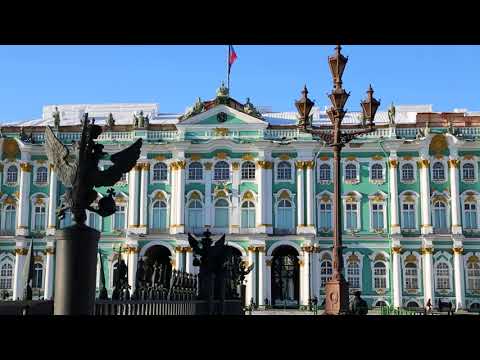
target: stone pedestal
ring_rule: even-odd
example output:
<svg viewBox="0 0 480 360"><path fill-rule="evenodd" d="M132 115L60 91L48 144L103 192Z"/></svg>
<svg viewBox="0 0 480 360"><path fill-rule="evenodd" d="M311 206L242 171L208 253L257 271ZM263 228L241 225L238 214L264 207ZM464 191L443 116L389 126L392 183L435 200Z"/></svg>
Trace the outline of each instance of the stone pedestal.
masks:
<svg viewBox="0 0 480 360"><path fill-rule="evenodd" d="M56 250L55 283L54 310L54 315L93 315L95 304L97 256L97 249L100 236L100 232L84 225L75 224L62 230L56 231Z"/></svg>
<svg viewBox="0 0 480 360"><path fill-rule="evenodd" d="M348 284L346 280L342 277L339 279L332 279L326 283L325 288L325 293L326 297L324 315L340 315L348 313L349 305L349 293Z"/></svg>

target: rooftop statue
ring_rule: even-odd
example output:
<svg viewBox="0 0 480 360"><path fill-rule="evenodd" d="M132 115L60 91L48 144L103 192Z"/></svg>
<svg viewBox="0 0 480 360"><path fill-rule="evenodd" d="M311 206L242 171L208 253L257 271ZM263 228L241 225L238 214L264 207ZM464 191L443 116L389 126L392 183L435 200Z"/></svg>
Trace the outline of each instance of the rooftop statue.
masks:
<svg viewBox="0 0 480 360"><path fill-rule="evenodd" d="M148 115L146 116L144 116L143 110L139 112L138 118L134 113L134 128L143 129L148 127L149 123L149 119Z"/></svg>
<svg viewBox="0 0 480 360"><path fill-rule="evenodd" d="M393 102L392 102L391 106L388 111L389 124L392 126L393 125L395 125L395 115L396 111Z"/></svg>
<svg viewBox="0 0 480 360"><path fill-rule="evenodd" d="M259 117L261 117L261 115L258 111L250 101L250 98L247 98L244 107L244 112L252 116Z"/></svg>
<svg viewBox="0 0 480 360"><path fill-rule="evenodd" d="M50 127L46 126L45 137L46 149L49 161L54 167L59 179L67 189L64 197L62 206L58 212L59 218L63 219L66 210L71 209L75 222L79 225L83 225L86 220L86 210L94 212L103 217L112 215L115 211L114 192L112 188L108 190L108 195L98 202L98 208L94 208L90 205L97 199L98 194L94 189L95 187L112 186L121 179L123 174L129 172L135 165L140 155L142 140L138 140L128 148L110 156L110 160L114 165L103 171L98 168L99 161L108 153L103 152L103 145L94 142L102 132L102 128L94 123L94 119L90 122L86 113L82 122L82 130L81 137L78 147L78 153L73 161L69 159L70 151L55 135Z"/></svg>
<svg viewBox="0 0 480 360"><path fill-rule="evenodd" d="M180 118L180 120L183 120L200 113L205 109L204 103L202 101L200 97L198 97L194 105L190 107L187 108L185 112Z"/></svg>
<svg viewBox="0 0 480 360"><path fill-rule="evenodd" d="M220 88L217 89L217 97L228 97L229 95L229 89L226 87L225 86L223 80L220 87Z"/></svg>
<svg viewBox="0 0 480 360"><path fill-rule="evenodd" d="M58 107L55 107L55 110L52 115L53 117L54 123L54 127L57 129L60 125L60 112L58 111Z"/></svg>
<svg viewBox="0 0 480 360"><path fill-rule="evenodd" d="M113 117L113 114L111 113L109 113L109 115L106 121L106 125L107 129L111 129L115 125L115 121Z"/></svg>

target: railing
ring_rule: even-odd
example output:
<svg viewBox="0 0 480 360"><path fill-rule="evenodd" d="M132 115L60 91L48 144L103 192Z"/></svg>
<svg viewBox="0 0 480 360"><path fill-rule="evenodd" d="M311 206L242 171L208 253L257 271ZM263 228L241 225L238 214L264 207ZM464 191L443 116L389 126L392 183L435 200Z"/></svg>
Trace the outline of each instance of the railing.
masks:
<svg viewBox="0 0 480 360"><path fill-rule="evenodd" d="M298 129L269 129L264 131L264 139L270 140L271 139L283 139L281 138L290 139L296 138L300 135L298 134L300 133Z"/></svg>
<svg viewBox="0 0 480 360"><path fill-rule="evenodd" d="M99 135L98 140L101 141L128 141L132 140L133 136L133 132L116 132L106 131Z"/></svg>
<svg viewBox="0 0 480 360"><path fill-rule="evenodd" d="M148 131L147 134L147 140L177 140L178 136L178 132L175 130L171 131Z"/></svg>
<svg viewBox="0 0 480 360"><path fill-rule="evenodd" d="M418 129L416 128L406 128L398 129L397 127L396 132L397 136L401 138L408 138L412 139L416 138L418 133Z"/></svg>
<svg viewBox="0 0 480 360"><path fill-rule="evenodd" d="M426 315L427 313L425 309L423 308L409 308L411 309L396 308L393 306L382 306L380 309L380 315L393 315L397 316L408 315Z"/></svg>

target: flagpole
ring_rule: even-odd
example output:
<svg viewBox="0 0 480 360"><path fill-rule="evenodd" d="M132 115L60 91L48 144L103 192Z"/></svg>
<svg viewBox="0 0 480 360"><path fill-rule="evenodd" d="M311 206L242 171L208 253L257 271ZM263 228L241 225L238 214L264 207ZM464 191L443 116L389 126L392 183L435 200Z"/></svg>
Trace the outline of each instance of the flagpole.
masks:
<svg viewBox="0 0 480 360"><path fill-rule="evenodd" d="M230 94L230 44L228 47L227 64L227 87Z"/></svg>

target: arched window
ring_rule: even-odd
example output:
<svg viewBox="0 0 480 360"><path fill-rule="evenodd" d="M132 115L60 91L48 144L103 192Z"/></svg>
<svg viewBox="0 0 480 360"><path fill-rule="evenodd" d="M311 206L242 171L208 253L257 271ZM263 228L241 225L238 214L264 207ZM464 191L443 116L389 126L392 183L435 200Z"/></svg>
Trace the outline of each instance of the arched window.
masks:
<svg viewBox="0 0 480 360"><path fill-rule="evenodd" d="M357 177L357 167L353 164L347 164L345 168L345 179L348 180L355 180Z"/></svg>
<svg viewBox="0 0 480 360"><path fill-rule="evenodd" d="M34 266L33 279L33 283L32 288L39 289L43 288L42 287L43 273L43 265L39 263L35 263Z"/></svg>
<svg viewBox="0 0 480 360"><path fill-rule="evenodd" d="M447 230L447 220L446 205L444 202L440 201L436 201L434 204L433 214L434 216L434 226L435 230L440 230L444 231Z"/></svg>
<svg viewBox="0 0 480 360"><path fill-rule="evenodd" d="M468 290L473 291L475 291L480 290L480 263L477 258L477 260L475 261L469 261L467 264L467 286Z"/></svg>
<svg viewBox="0 0 480 360"><path fill-rule="evenodd" d="M383 168L381 164L373 164L371 168L371 180L383 180Z"/></svg>
<svg viewBox="0 0 480 360"><path fill-rule="evenodd" d="M445 172L444 165L440 162L436 162L433 166L433 180L440 181L446 180L445 179Z"/></svg>
<svg viewBox="0 0 480 360"><path fill-rule="evenodd" d="M165 201L158 200L153 203L152 208L152 213L153 211L152 218L152 227L154 230L161 231L165 231L167 228L167 205Z"/></svg>
<svg viewBox="0 0 480 360"><path fill-rule="evenodd" d="M290 163L286 161L283 161L279 163L277 169L277 179L280 180L291 180L291 174L292 172L291 165Z"/></svg>
<svg viewBox="0 0 480 360"><path fill-rule="evenodd" d="M220 161L215 164L214 171L214 180L220 180L222 181L229 180L230 176L230 167L228 163L224 161Z"/></svg>
<svg viewBox="0 0 480 360"><path fill-rule="evenodd" d="M8 167L7 172L7 183L10 184L15 184L17 183L18 175L18 170L16 166L12 165Z"/></svg>
<svg viewBox="0 0 480 360"><path fill-rule="evenodd" d="M161 163L156 163L153 168L153 181L163 181L167 180L167 176L168 172L166 164L159 162Z"/></svg>
<svg viewBox="0 0 480 360"><path fill-rule="evenodd" d="M415 207L415 203L411 202L406 202L402 204L402 228L404 229L411 230L416 229L416 222Z"/></svg>
<svg viewBox="0 0 480 360"><path fill-rule="evenodd" d="M279 200L277 207L277 228L280 230L289 230L293 229L293 209L291 201L286 199Z"/></svg>
<svg viewBox="0 0 480 360"><path fill-rule="evenodd" d="M440 262L436 264L436 289L441 290L449 290L450 288L450 279L449 266L444 262Z"/></svg>
<svg viewBox="0 0 480 360"><path fill-rule="evenodd" d="M16 209L15 205L10 204L6 206L5 211L5 230L6 234L13 234L15 233L16 225Z"/></svg>
<svg viewBox="0 0 480 360"><path fill-rule="evenodd" d="M417 302L413 301L409 301L406 306L408 308L418 308L419 306Z"/></svg>
<svg viewBox="0 0 480 360"><path fill-rule="evenodd" d="M349 230L354 230L358 229L358 222L357 224L358 216L358 204L356 203L348 203L344 206L346 206L346 229Z"/></svg>
<svg viewBox="0 0 480 360"><path fill-rule="evenodd" d="M127 182L127 174L129 173L123 173L121 178L120 181L121 182Z"/></svg>
<svg viewBox="0 0 480 360"><path fill-rule="evenodd" d="M42 167L44 166L37 168L36 179L36 183L40 184L44 184L47 183L48 179L48 171L47 167Z"/></svg>
<svg viewBox="0 0 480 360"><path fill-rule="evenodd" d="M405 288L407 289L411 289L413 290L418 289L418 271L416 263L415 263L410 262L405 265Z"/></svg>
<svg viewBox="0 0 480 360"><path fill-rule="evenodd" d="M45 230L46 224L46 209L45 205L37 204L34 208L34 230L37 231Z"/></svg>
<svg viewBox="0 0 480 360"><path fill-rule="evenodd" d="M253 202L249 201L244 201L241 207L241 224L242 228L255 228L256 224L255 223L255 206Z"/></svg>
<svg viewBox="0 0 480 360"><path fill-rule="evenodd" d="M474 181L475 179L475 174L474 165L470 163L467 163L462 166L462 168L463 180L470 181Z"/></svg>
<svg viewBox="0 0 480 360"><path fill-rule="evenodd" d="M380 300L376 302L375 305L377 307L383 307L387 306L387 303L385 301L381 300Z"/></svg>
<svg viewBox="0 0 480 360"><path fill-rule="evenodd" d="M470 310L472 312L480 312L480 303L476 302L472 304L471 303Z"/></svg>
<svg viewBox="0 0 480 360"><path fill-rule="evenodd" d="M319 168L319 177L320 181L330 181L331 177L331 171L330 166L331 165L323 163L325 164L321 164Z"/></svg>
<svg viewBox="0 0 480 360"><path fill-rule="evenodd" d="M328 230L332 229L332 203L330 202L321 202L319 206L319 228L322 229Z"/></svg>
<svg viewBox="0 0 480 360"><path fill-rule="evenodd" d="M476 203L464 203L464 228L467 229L477 229L477 208Z"/></svg>
<svg viewBox="0 0 480 360"><path fill-rule="evenodd" d="M117 205L116 207L116 211L114 215L114 228L115 230L119 230L121 231L125 229L125 221L126 209L125 205Z"/></svg>
<svg viewBox="0 0 480 360"><path fill-rule="evenodd" d="M220 199L216 201L215 206L215 227L218 228L228 228L229 226L229 203L224 199Z"/></svg>
<svg viewBox="0 0 480 360"><path fill-rule="evenodd" d="M374 280L374 288L377 289L386 289L387 287L386 271L386 267L385 263L381 261L378 261L374 263L374 272L373 276Z"/></svg>
<svg viewBox="0 0 480 360"><path fill-rule="evenodd" d="M7 262L3 262L0 266L0 289L4 289L7 290L12 289L13 271L13 264L9 261L5 261Z"/></svg>
<svg viewBox="0 0 480 360"><path fill-rule="evenodd" d="M101 226L102 222L101 217L97 214L93 212L90 212L89 215L89 227L90 227L97 230L97 231L101 231Z"/></svg>
<svg viewBox="0 0 480 360"><path fill-rule="evenodd" d="M242 164L241 171L241 175L243 180L248 180L255 179L255 165L253 162L247 161Z"/></svg>
<svg viewBox="0 0 480 360"><path fill-rule="evenodd" d="M187 222L188 226L193 232L197 232L204 227L203 220L203 206L200 200L192 200L188 205Z"/></svg>
<svg viewBox="0 0 480 360"><path fill-rule="evenodd" d="M203 176L203 167L201 163L197 162L193 162L189 165L188 174L188 179L191 180L202 180Z"/></svg>
<svg viewBox="0 0 480 360"><path fill-rule="evenodd" d="M412 164L404 164L401 169L402 179L402 181L413 181L414 179L414 168Z"/></svg>
<svg viewBox="0 0 480 360"><path fill-rule="evenodd" d="M353 289L360 289L360 265L358 261L349 261L347 264L347 280L349 284L349 287Z"/></svg>
<svg viewBox="0 0 480 360"><path fill-rule="evenodd" d="M321 288L324 288L326 284L331 278L333 269L331 260L326 259L320 262L320 279L321 283L320 284Z"/></svg>

